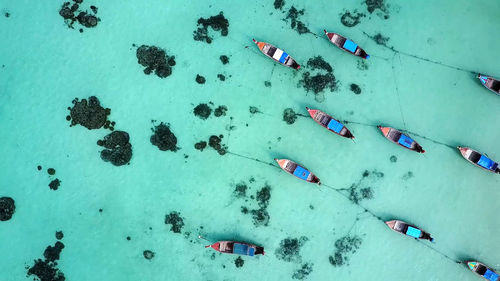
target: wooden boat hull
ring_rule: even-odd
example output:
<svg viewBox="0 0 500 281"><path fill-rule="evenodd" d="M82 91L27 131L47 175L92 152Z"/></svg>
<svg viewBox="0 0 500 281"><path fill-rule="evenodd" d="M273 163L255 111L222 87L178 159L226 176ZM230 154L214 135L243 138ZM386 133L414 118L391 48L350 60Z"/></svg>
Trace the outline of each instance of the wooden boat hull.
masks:
<svg viewBox="0 0 500 281"><path fill-rule="evenodd" d="M398 233L417 239L424 239L432 241L435 239L431 238L430 234L424 231L417 227L400 220L392 220L390 221L386 221L385 224L392 230Z"/></svg>
<svg viewBox="0 0 500 281"><path fill-rule="evenodd" d="M314 174L304 167L299 165L293 161L288 159L279 159L275 158L274 160L277 161L278 165L286 172L302 180L313 183L317 183L319 185L321 184L320 179Z"/></svg>
<svg viewBox="0 0 500 281"><path fill-rule="evenodd" d="M343 125L343 124L334 118L327 114L319 110L312 109L305 107L313 120L320 125L326 129L340 136L347 138L354 139L354 137L348 128Z"/></svg>
<svg viewBox="0 0 500 281"><path fill-rule="evenodd" d="M211 248L221 253L234 254L252 256L260 254L265 255L264 248L251 244L243 242L229 241L219 241L209 245L205 246L205 248Z"/></svg>
<svg viewBox="0 0 500 281"><path fill-rule="evenodd" d="M386 139L390 140L391 142L395 143L404 148L421 153L425 153L425 151L417 142L407 135L396 129L389 127L377 126L380 130Z"/></svg>
<svg viewBox="0 0 500 281"><path fill-rule="evenodd" d="M253 41L257 46L262 53L276 62L287 67L289 67L297 70L300 69L300 66L292 57L282 50L268 43L256 41L254 38Z"/></svg>
<svg viewBox="0 0 500 281"><path fill-rule="evenodd" d="M497 94L498 95L500 95L500 80L484 75L480 74L478 74L478 78L482 84L484 86L491 91Z"/></svg>
<svg viewBox="0 0 500 281"><path fill-rule="evenodd" d="M500 281L500 278L498 274L490 268L484 264L480 262L476 261L467 261L466 263L469 269L477 275L487 280L492 281Z"/></svg>
<svg viewBox="0 0 500 281"><path fill-rule="evenodd" d="M476 166L488 171L500 174L500 171L499 164L485 156L481 153L471 148L458 146L457 148L460 152L463 157L469 162ZM487 168L486 164L490 164L490 168Z"/></svg>
<svg viewBox="0 0 500 281"><path fill-rule="evenodd" d="M355 43L339 34L330 32L327 32L325 29L324 32L331 43L343 50L356 56L360 57L364 59L368 59L370 56L361 48Z"/></svg>

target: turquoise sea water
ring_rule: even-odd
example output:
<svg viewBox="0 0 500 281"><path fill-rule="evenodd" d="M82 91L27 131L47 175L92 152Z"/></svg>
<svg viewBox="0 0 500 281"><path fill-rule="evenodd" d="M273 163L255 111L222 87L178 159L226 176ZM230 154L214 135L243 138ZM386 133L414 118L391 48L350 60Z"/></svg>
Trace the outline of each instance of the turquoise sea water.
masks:
<svg viewBox="0 0 500 281"><path fill-rule="evenodd" d="M0 222L0 277L1 281L26 280L36 277L26 273L36 259L44 259L44 249L56 243L55 231L64 231L63 247L56 267L69 280L398 280L480 280L458 261L476 259L500 270L500 244L498 239L500 186L498 176L468 164L454 147L468 145L500 161L499 97L483 87L473 73L480 72L499 78L498 57L500 38L499 1L440 1L387 1L371 14L363 1L286 1L281 11L274 8L273 1L84 1L82 9L97 5L100 21L95 28L70 29L58 13L63 2L8 1L0 1L0 136L0 197L12 197L17 207L12 219ZM74 98L84 99L96 95L103 107L111 108L109 119L116 122L115 129L129 132L133 155L129 165L115 166L100 159L101 147L95 144L111 131L73 126L65 119ZM157 46L176 58L173 74L165 78L143 74L144 67L138 64L134 44ZM308 68L307 60L319 55L332 66L337 83L336 91L326 90L317 96L300 86L304 73L326 73ZM220 254L203 246L209 243L197 238L199 234L212 241L229 240L245 241L266 247L265 256L243 257L243 267L235 267L236 256ZM305 106L320 109L347 123L356 138L356 143L332 134L308 118ZM386 140L374 126L381 124L407 130L427 151L423 155L400 148ZM218 15L221 10L230 23L227 37L209 28L213 43L192 40L198 19ZM303 67L297 71L275 64L259 52L251 38L271 43L291 54ZM381 220L400 219L423 228L435 237L436 243L418 242L389 230ZM299 180L278 169L272 158L288 158L303 164L325 183L320 187ZM324 38L323 29L350 37L372 56L362 65L360 59L338 49ZM177 140L178 151L161 151L150 143L151 129L160 122L168 123ZM270 198L265 208L270 218L266 225L254 223L251 210L259 210L256 192L270 186ZM210 102L228 107L226 115L202 120L193 114L194 106ZM220 134L228 152L221 156L214 149L196 150L194 144ZM291 27L291 19L284 20L292 5L305 13L298 18L312 33L300 34ZM339 19L346 11L366 14L355 27L345 27ZM183 219L182 233L174 233L164 216L177 211ZM281 255L280 244L295 239L302 241L300 249L289 249L290 255ZM286 107L300 114L292 125L282 121ZM383 46L370 39L377 34L389 38ZM51 190L48 185L55 178L62 180L58 191ZM247 185L246 196L236 196L235 187ZM358 96L349 89L352 82L363 89ZM156 253L152 260L144 259L144 249ZM206 77L206 84L195 83L196 74ZM228 55L230 64L222 65L219 56ZM342 265L329 262L336 255L341 257ZM46 168L54 168L57 174L49 176ZM258 107L259 113L250 113L249 106ZM217 74L225 75L226 81L219 81Z"/></svg>

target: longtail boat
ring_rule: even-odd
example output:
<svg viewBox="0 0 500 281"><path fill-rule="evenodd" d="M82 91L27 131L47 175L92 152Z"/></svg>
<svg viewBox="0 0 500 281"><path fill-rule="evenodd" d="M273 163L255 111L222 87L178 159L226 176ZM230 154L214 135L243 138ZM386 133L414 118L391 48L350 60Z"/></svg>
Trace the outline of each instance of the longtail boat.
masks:
<svg viewBox="0 0 500 281"><path fill-rule="evenodd" d="M477 151L467 147L463 147L459 146L456 148L458 148L464 158L471 163L479 167L492 172L496 173L500 173L500 171L499 164L486 156Z"/></svg>
<svg viewBox="0 0 500 281"><path fill-rule="evenodd" d="M407 135L396 129L389 127L377 126L381 131L386 138L392 142L397 144L407 149L421 153L424 153L425 151L417 142Z"/></svg>
<svg viewBox="0 0 500 281"><path fill-rule="evenodd" d="M265 253L263 247L258 246L251 244L243 242L227 241L219 241L209 245L205 246L205 248L211 248L217 251L222 253L242 255L251 256L262 254L263 256Z"/></svg>
<svg viewBox="0 0 500 281"><path fill-rule="evenodd" d="M499 80L485 75L479 74L478 73L478 78L485 87L495 93L499 95L500 95L500 82Z"/></svg>
<svg viewBox="0 0 500 281"><path fill-rule="evenodd" d="M482 263L477 261L467 261L467 265L471 271L482 277L487 280L492 281L499 281L500 279L499 275L492 269L488 267Z"/></svg>
<svg viewBox="0 0 500 281"><path fill-rule="evenodd" d="M346 127L341 123L337 120L335 119L331 116L319 110L313 109L306 107L307 110L313 120L323 127L331 131L340 136L347 138L354 139L354 137L347 127Z"/></svg>
<svg viewBox="0 0 500 281"><path fill-rule="evenodd" d="M285 66L298 70L300 66L292 57L282 50L268 43L256 41L254 38L253 41L258 47L263 54L277 62Z"/></svg>
<svg viewBox="0 0 500 281"><path fill-rule="evenodd" d="M314 174L304 167L299 165L293 161L292 160L284 159L279 159L275 158L274 160L278 163L281 168L288 173L295 176L300 179L307 181L307 182L316 183L320 186L320 179L314 175Z"/></svg>
<svg viewBox="0 0 500 281"><path fill-rule="evenodd" d="M429 233L426 232L422 230L415 226L409 224L403 221L397 220L386 221L385 223L388 227L394 231L416 239L420 239L429 240L434 243L434 240Z"/></svg>
<svg viewBox="0 0 500 281"><path fill-rule="evenodd" d="M361 48L355 43L352 41L336 33L331 32L327 32L325 29L324 32L328 38L331 43L332 43L341 49L354 55L360 57L364 59L368 59L370 56Z"/></svg>

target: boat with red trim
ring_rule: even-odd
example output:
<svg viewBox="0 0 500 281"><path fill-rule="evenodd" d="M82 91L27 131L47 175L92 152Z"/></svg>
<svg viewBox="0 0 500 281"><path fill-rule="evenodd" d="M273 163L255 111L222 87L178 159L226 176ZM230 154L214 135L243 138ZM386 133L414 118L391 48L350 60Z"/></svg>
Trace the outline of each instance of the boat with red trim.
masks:
<svg viewBox="0 0 500 281"><path fill-rule="evenodd" d="M417 142L407 135L398 130L394 128L389 127L377 126L381 131L384 136L385 137L392 142L397 144L407 149L421 153L424 153L425 151Z"/></svg>
<svg viewBox="0 0 500 281"><path fill-rule="evenodd" d="M480 74L478 74L478 78L485 87L495 93L499 95L500 95L500 80L484 75Z"/></svg>
<svg viewBox="0 0 500 281"><path fill-rule="evenodd" d="M468 161L476 166L495 173L499 173L500 175L500 171L499 164L481 153L471 148L458 146L459 147L457 147L464 158Z"/></svg>
<svg viewBox="0 0 500 281"><path fill-rule="evenodd" d="M205 248L211 248L217 251L222 253L252 256L261 254L265 255L264 248L256 245L243 242L229 241L219 241L209 245L205 246Z"/></svg>
<svg viewBox="0 0 500 281"><path fill-rule="evenodd" d="M336 134L343 137L347 138L354 139L354 137L347 127L346 127L340 122L329 115L320 110L315 109L311 109L306 107L307 110L313 120L323 127Z"/></svg>
<svg viewBox="0 0 500 281"><path fill-rule="evenodd" d="M476 261L466 261L467 265L470 270L487 280L492 281L500 281L500 276L495 271L484 264L480 262Z"/></svg>
<svg viewBox="0 0 500 281"><path fill-rule="evenodd" d="M316 183L319 185L321 184L320 179L306 168L297 164L297 163L291 160L287 159L278 159L276 158L274 159L284 171L300 179L307 181L307 182Z"/></svg>
<svg viewBox="0 0 500 281"><path fill-rule="evenodd" d="M424 231L417 227L400 220L392 220L390 221L386 221L385 223L388 227L394 231L416 239L428 240L432 242L434 242L434 238L432 238L430 234Z"/></svg>
<svg viewBox="0 0 500 281"><path fill-rule="evenodd" d="M298 70L300 66L292 57L282 50L276 47L271 44L264 42L260 42L253 39L253 41L258 47L263 54L277 62L285 66Z"/></svg>
<svg viewBox="0 0 500 281"><path fill-rule="evenodd" d="M364 59L368 59L370 56L361 48L355 43L352 41L336 33L331 32L327 32L325 29L324 32L328 38L331 43L332 43L341 49L354 55L360 57Z"/></svg>

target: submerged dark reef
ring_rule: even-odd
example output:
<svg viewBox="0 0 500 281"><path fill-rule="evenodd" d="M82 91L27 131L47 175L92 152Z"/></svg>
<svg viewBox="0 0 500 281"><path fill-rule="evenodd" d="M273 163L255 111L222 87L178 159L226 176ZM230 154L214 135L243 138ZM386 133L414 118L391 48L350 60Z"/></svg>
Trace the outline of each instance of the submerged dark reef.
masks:
<svg viewBox="0 0 500 281"><path fill-rule="evenodd" d="M173 211L169 213L171 214L166 215L165 220L165 224L170 224L171 226L170 230L175 233L181 233L182 229L184 225L184 219L181 217L179 212Z"/></svg>
<svg viewBox="0 0 500 281"><path fill-rule="evenodd" d="M225 55L221 55L220 58L221 61L224 65L229 63L229 57Z"/></svg>
<svg viewBox="0 0 500 281"><path fill-rule="evenodd" d="M199 84L205 84L206 80L205 77L198 74L197 75L195 79L195 81Z"/></svg>
<svg viewBox="0 0 500 281"><path fill-rule="evenodd" d="M362 91L360 87L359 86L359 85L353 83L350 85L350 89L354 94L358 95L361 94Z"/></svg>
<svg viewBox="0 0 500 281"><path fill-rule="evenodd" d="M112 130L113 132L115 123L107 119L111 112L111 109L102 107L97 97L92 96L87 99L82 99L80 102L78 98L76 98L72 101L73 107L68 107L68 110L70 110L70 114L65 119L72 122L70 126L74 126L78 124L83 126L90 130L93 129L99 129L102 127Z"/></svg>
<svg viewBox="0 0 500 281"><path fill-rule="evenodd" d="M251 195L249 198L253 200L257 203L257 208L254 209L250 209L246 206L241 206L241 212L246 215L247 214L251 214L253 222L256 227L263 226L268 226L270 220L270 216L267 210L271 196L271 187L266 183L262 188L256 191L255 195ZM233 193L236 199L244 199L246 203L250 201L247 196L247 191L251 188L251 184L255 182L255 179L251 178L248 184L243 181L235 185Z"/></svg>
<svg viewBox="0 0 500 281"><path fill-rule="evenodd" d="M207 103L201 103L196 106L193 110L193 114L203 120L206 120L211 114L213 110L211 107L214 104L211 102ZM223 105L219 105L214 111L214 116L217 117L225 116L228 109L227 106Z"/></svg>
<svg viewBox="0 0 500 281"><path fill-rule="evenodd" d="M199 18L197 22L198 26L197 30L193 31L193 39L196 41L204 41L209 44L213 41L213 37L209 35L208 28L211 27L213 31L220 31L221 36L228 36L229 21L224 17L222 10L218 15L207 18Z"/></svg>
<svg viewBox="0 0 500 281"><path fill-rule="evenodd" d="M387 6L384 2L384 0L365 0L365 3L367 7L367 11L371 14L372 13L376 10L378 9L384 14L383 18L386 19L390 18L389 17L389 15L388 4Z"/></svg>
<svg viewBox="0 0 500 281"><path fill-rule="evenodd" d="M244 260L240 257L242 256L240 256L236 258L234 262L235 262L235 266L238 268L243 267L244 263Z"/></svg>
<svg viewBox="0 0 500 281"><path fill-rule="evenodd" d="M291 6L289 10L287 15L284 20L288 22L289 19L290 21L290 27L298 32L299 34L310 33L310 31L308 28L300 19L301 16L304 15L305 10L304 9L300 10L297 9L293 6Z"/></svg>
<svg viewBox="0 0 500 281"><path fill-rule="evenodd" d="M355 204L359 204L359 202L365 199L373 199L373 186L367 186L364 182L368 180L372 182L372 183L384 177L384 173L380 172L376 170L371 171L365 170L362 175L358 182L354 183L348 188L338 189L341 191L347 192L348 199Z"/></svg>
<svg viewBox="0 0 500 281"><path fill-rule="evenodd" d="M118 166L129 164L132 156L132 146L129 141L129 133L122 131L115 131L105 136L103 140L98 140L97 145L105 147L105 149L100 152L101 159L107 162L111 162L113 165Z"/></svg>
<svg viewBox="0 0 500 281"><path fill-rule="evenodd" d="M143 253L144 258L148 260L150 260L154 258L155 254L153 251L149 250L144 250Z"/></svg>
<svg viewBox="0 0 500 281"><path fill-rule="evenodd" d="M153 122L153 128L151 128L153 134L150 138L151 144L158 147L162 151L171 151L176 152L179 148L175 145L177 145L177 138L174 134L170 129L170 124L161 122L160 124L155 126Z"/></svg>
<svg viewBox="0 0 500 281"><path fill-rule="evenodd" d="M65 277L63 273L58 268L57 260L59 260L62 249L64 249L64 243L57 241L54 246L49 246L45 249L44 254L44 260L40 259L35 260L33 267L26 267L27 271L27 277L33 275L41 281L65 281Z"/></svg>
<svg viewBox="0 0 500 281"><path fill-rule="evenodd" d="M136 51L136 55L139 64L145 67L144 73L148 75L154 72L158 77L163 78L170 76L172 74L173 68L176 64L175 60L175 56L168 56L165 50L158 47L154 46L141 45Z"/></svg>
<svg viewBox="0 0 500 281"><path fill-rule="evenodd" d="M306 279L309 274L313 271L313 264L311 263L303 263L300 268L295 271L292 276L293 279L302 280Z"/></svg>
<svg viewBox="0 0 500 281"><path fill-rule="evenodd" d="M56 179L52 180L49 184L49 188L52 190L58 190L59 187L61 182L57 177Z"/></svg>
<svg viewBox="0 0 500 281"><path fill-rule="evenodd" d="M340 20L343 25L347 27L353 27L357 25L361 22L361 18L365 17L365 14L361 13L360 13L356 10L352 11L354 12L347 11L342 15Z"/></svg>
<svg viewBox="0 0 500 281"><path fill-rule="evenodd" d="M289 125L294 124L297 118L297 115L293 109L291 108L286 108L283 113L283 121L284 121Z"/></svg>
<svg viewBox="0 0 500 281"><path fill-rule="evenodd" d="M285 3L285 0L275 0L273 6L274 4L274 8L278 10L280 10L284 7Z"/></svg>
<svg viewBox="0 0 500 281"><path fill-rule="evenodd" d="M330 92L334 92L337 88L338 82L333 74L333 69L330 64L325 61L321 56L316 56L308 60L307 66L311 71L315 69L324 70L323 72L318 72L313 76L310 71L304 72L302 78L299 82L299 87L301 86L308 92L312 91L315 95L315 100L318 102L324 102L324 97L323 93L325 89L329 88Z"/></svg>
<svg viewBox="0 0 500 281"><path fill-rule="evenodd" d="M302 259L300 255L300 249L305 243L305 242L309 240L307 237L303 236L299 238L290 238L290 237L283 239L280 243L279 247L275 250L275 256L279 259L288 262L301 262Z"/></svg>
<svg viewBox="0 0 500 281"><path fill-rule="evenodd" d="M96 26L101 20L96 16L98 9L96 6L90 5L90 12L81 8L81 4L83 3L83 0L72 0L74 3L68 2L64 2L59 11L59 15L64 18L64 20L68 27L72 29L75 22L77 22L83 27L88 28L92 28ZM80 28L79 31L83 33L83 28Z"/></svg>
<svg viewBox="0 0 500 281"><path fill-rule="evenodd" d="M6 221L10 220L15 212L15 200L10 197L1 197L0 200L0 221Z"/></svg>
<svg viewBox="0 0 500 281"><path fill-rule="evenodd" d="M222 134L218 136L214 135L210 136L208 144L209 144L209 146L216 150L219 154L219 155L223 155L226 154L227 148L227 146L223 144L221 144L223 136Z"/></svg>
<svg viewBox="0 0 500 281"><path fill-rule="evenodd" d="M333 256L329 256L329 261L332 266L339 267L344 265L348 265L348 260L349 262L350 255L354 254L359 248L362 242L361 238L358 236L351 236L347 235L335 241L335 251Z"/></svg>

